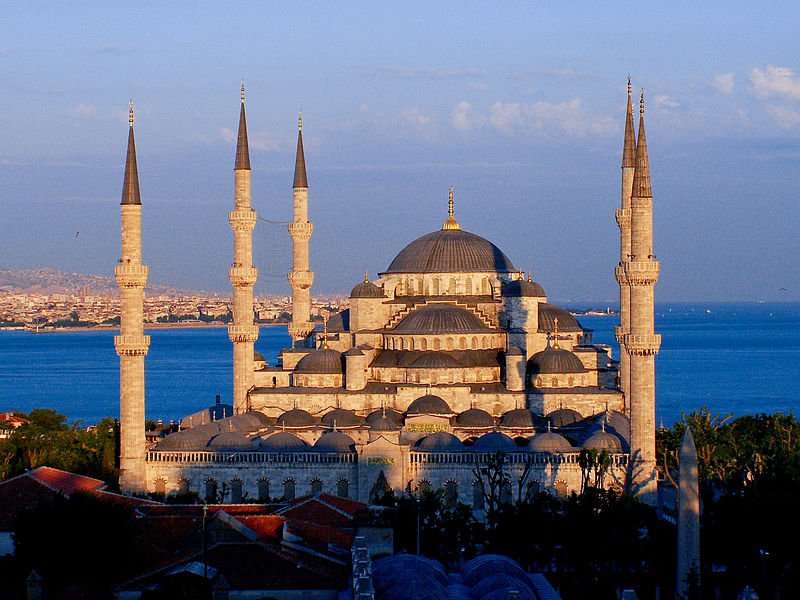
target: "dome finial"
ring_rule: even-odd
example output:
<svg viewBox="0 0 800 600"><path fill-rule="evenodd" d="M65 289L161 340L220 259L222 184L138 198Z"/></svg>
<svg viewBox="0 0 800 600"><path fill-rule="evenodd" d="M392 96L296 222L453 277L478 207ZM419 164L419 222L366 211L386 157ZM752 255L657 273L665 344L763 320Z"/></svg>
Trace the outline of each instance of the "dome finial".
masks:
<svg viewBox="0 0 800 600"><path fill-rule="evenodd" d="M302 111L303 110L299 111L298 126L298 130L301 131L302 131Z"/></svg>
<svg viewBox="0 0 800 600"><path fill-rule="evenodd" d="M133 128L134 116L133 106L133 102L131 99L129 102L130 109L129 110L129 126Z"/></svg>
<svg viewBox="0 0 800 600"><path fill-rule="evenodd" d="M328 319L327 314L324 318L323 331L323 349L328 349L328 332L327 325Z"/></svg>
<svg viewBox="0 0 800 600"><path fill-rule="evenodd" d="M553 346L554 350L559 348L558 342L559 334L559 330L558 326L559 324L559 320L557 316L556 316L554 320L554 341Z"/></svg>
<svg viewBox="0 0 800 600"><path fill-rule="evenodd" d="M642 88L640 96L640 116L644 116L644 92Z"/></svg>
<svg viewBox="0 0 800 600"><path fill-rule="evenodd" d="M528 282L532 282L532 276L530 271L528 271Z"/></svg>
<svg viewBox="0 0 800 600"><path fill-rule="evenodd" d="M365 276L364 283L368 283L370 282L368 276L368 272L369 271L365 270Z"/></svg>
<svg viewBox="0 0 800 600"><path fill-rule="evenodd" d="M630 99L632 89L631 88L631 78L630 74L628 74L627 79L628 96Z"/></svg>
<svg viewBox="0 0 800 600"><path fill-rule="evenodd" d="M453 192L453 188L451 185L449 188L449 197L448 218L442 226L442 230L460 230L460 226L458 222L454 219L454 209Z"/></svg>
<svg viewBox="0 0 800 600"><path fill-rule="evenodd" d="M241 100L243 104L245 100L245 91L244 80L242 77L241 94Z"/></svg>

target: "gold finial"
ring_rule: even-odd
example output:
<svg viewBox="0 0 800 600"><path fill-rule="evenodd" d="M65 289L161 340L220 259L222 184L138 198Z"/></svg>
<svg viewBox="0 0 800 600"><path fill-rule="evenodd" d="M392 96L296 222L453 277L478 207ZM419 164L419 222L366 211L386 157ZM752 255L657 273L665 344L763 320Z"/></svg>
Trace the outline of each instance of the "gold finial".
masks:
<svg viewBox="0 0 800 600"><path fill-rule="evenodd" d="M134 118L133 103L131 99L129 102L130 109L129 110L129 124L131 127L133 126Z"/></svg>
<svg viewBox="0 0 800 600"><path fill-rule="evenodd" d="M327 344L328 338L328 334L327 325L328 319L327 314L324 318L323 337L323 349L328 349L328 342Z"/></svg>
<svg viewBox="0 0 800 600"><path fill-rule="evenodd" d="M368 271L365 270L365 278L364 283L368 283L370 282L368 276Z"/></svg>
<svg viewBox="0 0 800 600"><path fill-rule="evenodd" d="M531 273L532 272L528 271L528 282L532 282L532 278Z"/></svg>
<svg viewBox="0 0 800 600"><path fill-rule="evenodd" d="M554 324L555 328L554 333L554 341L553 348L558 350L559 346L558 347L559 327L558 329L559 322L558 317L555 317Z"/></svg>
<svg viewBox="0 0 800 600"><path fill-rule="evenodd" d="M298 130L301 131L302 131L302 111L299 112L298 126Z"/></svg>
<svg viewBox="0 0 800 600"><path fill-rule="evenodd" d="M630 98L631 94L631 78L630 74L628 74L627 78L628 84L627 82L628 90L628 95Z"/></svg>
<svg viewBox="0 0 800 600"><path fill-rule="evenodd" d="M449 199L448 218L443 225L442 230L460 230L460 226L458 222L454 219L454 209L453 192L453 188L451 185L449 188Z"/></svg>
<svg viewBox="0 0 800 600"><path fill-rule="evenodd" d="M644 92L645 91L641 90L640 101L640 115L643 116L644 112Z"/></svg>
<svg viewBox="0 0 800 600"><path fill-rule="evenodd" d="M245 100L245 94L244 79L242 79L241 92L241 100L243 104Z"/></svg>

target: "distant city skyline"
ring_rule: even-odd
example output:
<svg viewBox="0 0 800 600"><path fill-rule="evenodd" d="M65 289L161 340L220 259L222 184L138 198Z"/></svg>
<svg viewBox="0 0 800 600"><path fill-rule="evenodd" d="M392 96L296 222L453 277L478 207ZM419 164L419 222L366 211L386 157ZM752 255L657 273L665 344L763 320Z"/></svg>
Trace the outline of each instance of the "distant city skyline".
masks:
<svg viewBox="0 0 800 600"><path fill-rule="evenodd" d="M280 222L291 219L291 185L298 111L302 108L312 223L311 266L316 275L312 295L346 293L368 273L373 279L409 241L438 228L446 217L448 185L454 186L456 215L463 228L491 240L558 300L615 304L618 237L613 210L618 207L626 76L630 73L635 91L644 88L655 219L655 251L662 266L656 300L800 300L800 246L794 242L800 229L800 46L796 38L797 6L713 2L679 7L631 6L625 3L567 7L561 3L509 3L490 9L473 2L393 7L363 3L267 5L244 2L226 12L218 4L10 5L4 12L7 28L0 46L2 130L0 160L5 225L0 241L0 269L49 267L68 272L111 275L119 250L119 206L127 131L127 101L133 98L143 211L144 258L153 284L231 293L227 272L234 254L227 214L233 199L233 163L241 78L245 80L255 208L263 219ZM261 272L255 293L288 294L289 238L283 227L262 222L255 228L255 262Z"/></svg>

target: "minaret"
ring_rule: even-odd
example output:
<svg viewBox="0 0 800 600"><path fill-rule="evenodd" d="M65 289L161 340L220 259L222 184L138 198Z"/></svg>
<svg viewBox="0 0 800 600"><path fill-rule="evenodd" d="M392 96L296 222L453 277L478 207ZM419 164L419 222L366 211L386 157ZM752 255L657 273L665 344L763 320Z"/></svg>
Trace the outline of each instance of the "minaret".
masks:
<svg viewBox="0 0 800 600"><path fill-rule="evenodd" d="M123 492L146 492L145 469L145 397L144 358L149 349L150 337L143 335L143 305L144 289L150 268L142 264L141 217L141 205L135 147L133 123L133 104L131 101L129 119L129 134L121 204L122 242L121 264L115 267L115 274L121 297L120 334L114 338L115 347L120 360L120 487Z"/></svg>
<svg viewBox="0 0 800 600"><path fill-rule="evenodd" d="M686 426L685 432L678 456L679 460L679 480L677 526L677 570L676 597L687 597L691 586L699 585L700 567L699 542L700 526L699 522L700 508L698 474L698 462L695 444L689 428ZM693 576L698 579L692 581Z"/></svg>
<svg viewBox="0 0 800 600"><path fill-rule="evenodd" d="M254 323L253 303L253 287L257 279L258 271L252 264L252 232L255 226L257 215L251 208L251 176L244 101L244 85L242 85L240 115L234 172L235 176L235 204L234 211L229 213L229 220L234 233L234 264L229 270L229 276L233 289L233 322L228 326L229 337L233 344L233 403L235 415L248 410L248 393L253 385L254 357L254 342L258 339L259 329Z"/></svg>
<svg viewBox="0 0 800 600"><path fill-rule="evenodd" d="M287 226L293 242L293 268L287 275L292 289L292 320L287 329L294 344L306 338L313 331L314 326L310 319L310 289L315 275L309 270L309 240L313 231L313 226L308 220L308 187L302 136L302 112L298 124L298 136L293 188L293 221Z"/></svg>
<svg viewBox="0 0 800 600"><path fill-rule="evenodd" d="M619 265L615 270L615 276L619 285L620 297L620 325L615 328L615 336L620 346L620 386L625 402L625 413L630 415L629 397L630 391L630 356L624 344L624 336L630 332L630 288L626 273L626 263L630 260L631 250L631 197L634 173L636 145L632 102L631 97L631 82L628 76L628 99L622 158L621 209L614 212L620 232L620 254Z"/></svg>
<svg viewBox="0 0 800 600"><path fill-rule="evenodd" d="M629 484L632 492L649 504L655 504L657 489L655 462L655 379L654 359L660 348L661 336L654 333L654 285L658 278L660 264L653 260L652 241L652 198L644 122L644 102L642 93L640 104L640 116L631 202L631 258L624 267L630 287L631 318L631 330L624 338L624 343L630 355L630 395L631 443L629 473Z"/></svg>

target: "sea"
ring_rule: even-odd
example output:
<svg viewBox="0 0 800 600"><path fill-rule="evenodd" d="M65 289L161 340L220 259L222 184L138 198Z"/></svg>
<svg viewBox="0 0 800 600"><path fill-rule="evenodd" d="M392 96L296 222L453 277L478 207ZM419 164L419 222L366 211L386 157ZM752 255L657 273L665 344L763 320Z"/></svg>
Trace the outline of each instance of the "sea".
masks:
<svg viewBox="0 0 800 600"><path fill-rule="evenodd" d="M720 416L783 412L800 412L800 303L665 303L656 305L656 331L662 334L662 348L656 359L656 420L670 426L683 415L703 407ZM66 416L69 423L93 424L105 417L119 416L119 360L113 346L114 331L90 331L41 333L1 330L0 335L0 412L15 410L27 412L35 408L51 408ZM232 351L226 327L214 328L147 330L152 342L146 360L146 418L175 420L214 404L217 394L225 404L232 401ZM279 351L291 343L285 326L261 326L256 348L274 366ZM594 342L613 346L612 355L618 359L618 347L612 334L618 315L578 315L581 325L594 331Z"/></svg>

